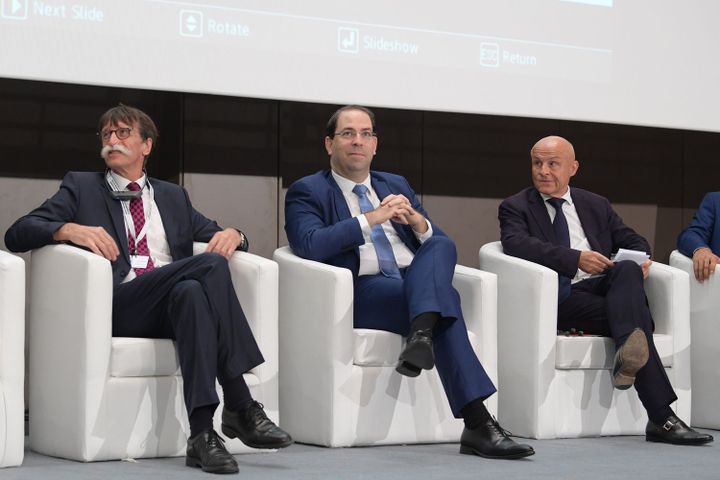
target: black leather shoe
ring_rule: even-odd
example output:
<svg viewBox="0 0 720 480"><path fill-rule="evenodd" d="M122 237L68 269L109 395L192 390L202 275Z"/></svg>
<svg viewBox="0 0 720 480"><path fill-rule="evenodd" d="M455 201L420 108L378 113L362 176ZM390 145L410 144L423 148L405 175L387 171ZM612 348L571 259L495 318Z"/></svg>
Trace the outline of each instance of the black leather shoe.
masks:
<svg viewBox="0 0 720 480"><path fill-rule="evenodd" d="M646 365L649 357L649 350L646 336L643 330L635 328L622 345L617 350L614 359L614 364L612 374L612 379L613 385L616 389L625 390L630 388L634 383L638 371Z"/></svg>
<svg viewBox="0 0 720 480"><path fill-rule="evenodd" d="M266 449L272 449L285 448L293 443L291 436L275 424L266 416L261 403L253 401L247 408L239 412L232 411L224 406L222 414L222 431L228 438L238 438L245 444L253 448Z"/></svg>
<svg viewBox="0 0 720 480"><path fill-rule="evenodd" d="M435 360L434 355L432 339L432 333L430 329L421 329L414 332L408 339L405 347L399 357L398 365L395 370L404 375L412 377L419 375L421 369L429 370L433 368Z"/></svg>
<svg viewBox="0 0 720 480"><path fill-rule="evenodd" d="M197 434L189 439L187 443L186 458L186 465L192 467L199 467L205 472L222 474L237 473L239 470L238 465L233 457L226 449L223 441L214 430L210 429Z"/></svg>
<svg viewBox="0 0 720 480"><path fill-rule="evenodd" d="M460 443L460 453L476 455L486 458L495 459L516 459L534 455L535 451L531 446L524 444L519 444L509 438L508 434L498 423L495 419L491 418L486 423L482 424L474 429L465 428L462 433Z"/></svg>
<svg viewBox="0 0 720 480"><path fill-rule="evenodd" d="M646 441L667 443L679 445L700 445L712 442L714 440L712 435L701 433L690 427L675 415L670 415L661 426L649 420L646 429Z"/></svg>

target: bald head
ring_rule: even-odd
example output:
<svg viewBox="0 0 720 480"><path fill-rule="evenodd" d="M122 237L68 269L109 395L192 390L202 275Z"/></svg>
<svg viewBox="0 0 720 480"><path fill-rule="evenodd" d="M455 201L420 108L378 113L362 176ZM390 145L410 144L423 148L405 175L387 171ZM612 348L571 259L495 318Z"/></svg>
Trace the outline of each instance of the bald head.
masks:
<svg viewBox="0 0 720 480"><path fill-rule="evenodd" d="M567 192L570 178L576 174L579 165L575 157L574 148L570 142L560 136L549 136L541 139L534 144L530 152L531 158L533 183L539 192L555 197L560 197Z"/></svg>

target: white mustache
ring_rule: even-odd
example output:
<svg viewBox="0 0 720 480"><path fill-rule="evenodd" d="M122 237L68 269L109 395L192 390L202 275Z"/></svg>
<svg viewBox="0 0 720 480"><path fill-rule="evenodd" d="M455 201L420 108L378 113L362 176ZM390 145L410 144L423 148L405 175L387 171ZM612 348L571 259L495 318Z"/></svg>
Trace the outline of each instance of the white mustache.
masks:
<svg viewBox="0 0 720 480"><path fill-rule="evenodd" d="M125 146L118 144L113 145L108 145L104 146L101 150L101 157L106 160L111 152L116 151L121 153L125 155L130 155L130 151Z"/></svg>

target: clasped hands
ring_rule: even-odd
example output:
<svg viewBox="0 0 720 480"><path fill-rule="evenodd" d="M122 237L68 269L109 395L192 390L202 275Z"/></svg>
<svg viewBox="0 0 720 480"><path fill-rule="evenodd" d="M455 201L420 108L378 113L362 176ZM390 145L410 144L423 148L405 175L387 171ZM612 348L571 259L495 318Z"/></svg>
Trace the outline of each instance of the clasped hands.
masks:
<svg viewBox="0 0 720 480"><path fill-rule="evenodd" d="M53 239L57 241L67 241L79 246L85 247L94 253L114 262L120 254L118 246L114 238L108 234L104 228L99 226L87 226L74 223L66 223L54 232ZM206 253L217 253L229 259L241 243L242 239L240 232L233 228L227 228L221 231L216 232L208 243Z"/></svg>
<svg viewBox="0 0 720 480"><path fill-rule="evenodd" d="M614 262L598 252L590 250L585 251L581 251L578 265L579 269L587 273L594 275L603 273L607 269L613 267ZM643 273L643 278L648 278L650 265L653 262L649 259L640 265Z"/></svg>
<svg viewBox="0 0 720 480"><path fill-rule="evenodd" d="M416 232L420 234L425 233L428 227L425 217L414 210L409 200L403 195L390 194L382 200L379 207L365 214L366 219L371 226L383 223L388 220L405 225L409 225Z"/></svg>

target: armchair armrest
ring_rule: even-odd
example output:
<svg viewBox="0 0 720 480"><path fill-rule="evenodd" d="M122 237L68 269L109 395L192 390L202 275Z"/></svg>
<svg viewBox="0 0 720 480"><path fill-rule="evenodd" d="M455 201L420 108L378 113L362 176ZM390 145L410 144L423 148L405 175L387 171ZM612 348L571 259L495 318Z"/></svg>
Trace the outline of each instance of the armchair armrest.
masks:
<svg viewBox="0 0 720 480"><path fill-rule="evenodd" d="M30 435L43 437L43 426L52 422L60 430L81 430L86 433L78 438L91 438L93 426L88 420L95 418L102 399L94 392L101 392L109 374L112 325L112 276L110 262L102 257L73 246L61 244L47 246L32 252L30 288L30 335L34 344L29 357L30 393L30 404L44 405L42 409L33 412L30 424ZM84 446L67 446L75 451L86 450ZM57 391L66 392L61 397L54 396ZM64 449L58 446L58 454Z"/></svg>
<svg viewBox="0 0 720 480"><path fill-rule="evenodd" d="M517 434L523 435L528 425L537 425L540 417L552 422L553 418L547 415L538 416L537 405L541 405L554 376L557 323L557 303L558 287L557 274L548 268L522 259L504 254L500 241L483 245L479 253L481 269L498 275L498 353L502 358L499 362L498 396L500 405L500 422ZM525 419L515 418L503 418L503 411L525 415ZM543 426L532 427L531 431L543 431Z"/></svg>
<svg viewBox="0 0 720 480"><path fill-rule="evenodd" d="M291 431L302 429L304 424L317 424L317 431L332 431L332 418L344 412L333 412L334 403L329 401L340 388L343 378L352 367L353 357L353 278L349 270L301 258L293 254L289 247L281 247L274 252L273 258L278 264L280 272L280 388L281 410L294 413L283 417L283 426ZM318 372L310 376L306 372ZM329 376L322 372L333 372ZM321 406L319 402L330 402Z"/></svg>
<svg viewBox="0 0 720 480"><path fill-rule="evenodd" d="M3 435L3 441L0 441L0 466L20 465L23 459L24 415L25 331L25 263L21 258L0 250L0 382L2 386L0 394L0 431Z"/></svg>

